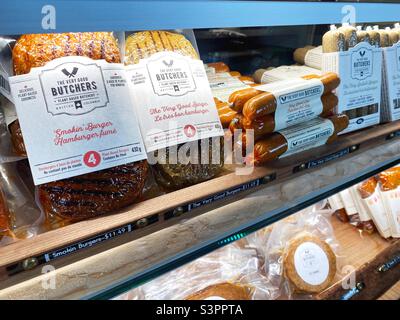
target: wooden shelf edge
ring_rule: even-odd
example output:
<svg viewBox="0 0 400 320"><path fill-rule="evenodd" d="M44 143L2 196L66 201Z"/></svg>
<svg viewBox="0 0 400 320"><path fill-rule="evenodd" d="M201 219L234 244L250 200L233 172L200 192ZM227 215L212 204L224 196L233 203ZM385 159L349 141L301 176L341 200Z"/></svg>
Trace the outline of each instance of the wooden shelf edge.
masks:
<svg viewBox="0 0 400 320"><path fill-rule="evenodd" d="M371 260L365 263L360 267L355 270L355 286L351 288L343 288L342 280L336 283L336 284L320 294L316 298L319 300L373 300L377 299L392 287L400 278L400 269L399 265L400 261L400 239L391 241L391 243Z"/></svg>
<svg viewBox="0 0 400 320"><path fill-rule="evenodd" d="M323 146L314 150L280 160L267 166L255 168L251 175L242 176L230 173L209 181L139 203L119 213L77 223L39 235L31 239L22 240L0 248L0 268L9 266L21 268L25 259L38 256L50 251L62 248L80 241L85 241L117 229L116 232L124 233L129 229L139 229L137 222L144 218L148 219L149 226L155 223L164 223L165 218L176 216L174 210L193 205L203 207L212 196L223 193L228 190L240 188L244 191L254 190L263 183L273 180L277 181L285 179L302 170L303 166L310 169L323 166L324 164L346 156L353 151L360 152L374 145L385 143L386 140L400 136L400 121L398 121L339 137L337 142L329 146ZM120 228L127 229L122 232ZM314 160L314 164L309 160Z"/></svg>

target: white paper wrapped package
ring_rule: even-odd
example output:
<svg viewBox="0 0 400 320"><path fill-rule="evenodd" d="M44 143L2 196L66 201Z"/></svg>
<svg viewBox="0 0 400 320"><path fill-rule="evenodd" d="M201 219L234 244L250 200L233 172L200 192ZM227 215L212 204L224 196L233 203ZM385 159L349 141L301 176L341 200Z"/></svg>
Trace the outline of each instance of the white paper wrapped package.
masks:
<svg viewBox="0 0 400 320"><path fill-rule="evenodd" d="M400 238L400 188L395 188L397 189L386 191L381 191L381 195L383 202L384 207L386 212L390 228L391 236L396 238Z"/></svg>
<svg viewBox="0 0 400 320"><path fill-rule="evenodd" d="M374 125L379 124L380 120L381 89L382 77L382 49L374 47L366 42L360 42L355 47L351 48L347 51L326 53L323 54L322 63L322 71L326 72L330 71L339 74L341 81L339 86L336 90L339 100L339 104L337 110L338 113L344 113L348 115L350 119L350 124L341 134L357 130Z"/></svg>
<svg viewBox="0 0 400 320"><path fill-rule="evenodd" d="M360 198L360 202L363 206L368 214L372 219L378 231L382 237L387 238L391 236L390 227L389 225L385 207L383 203L381 193L377 187L375 191L370 197L364 198Z"/></svg>

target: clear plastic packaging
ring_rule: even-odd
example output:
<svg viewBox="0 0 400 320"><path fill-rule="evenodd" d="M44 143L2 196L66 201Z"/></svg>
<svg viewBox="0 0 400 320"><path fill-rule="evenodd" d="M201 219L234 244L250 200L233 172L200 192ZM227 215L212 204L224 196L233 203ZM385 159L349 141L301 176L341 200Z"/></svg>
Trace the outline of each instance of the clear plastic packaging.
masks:
<svg viewBox="0 0 400 320"><path fill-rule="evenodd" d="M148 153L149 163L154 164L152 167L157 182L168 191L179 189L211 179L222 172L224 163L223 144L223 139L218 137L220 147L214 148L212 146L217 144L216 138L204 139L165 148ZM195 59L199 59L196 42L192 30L181 30L161 31L143 31L130 33L126 33L124 63L127 65L137 64L143 59L149 58L153 55L159 52L174 52ZM178 157L182 154L186 155L186 157ZM207 163L202 159L210 159ZM214 149L218 149L216 153Z"/></svg>
<svg viewBox="0 0 400 320"><path fill-rule="evenodd" d="M310 291L320 287L323 282L323 290L341 278L338 273L341 258L339 251L339 245L334 237L333 230L330 220L333 210L321 210L321 206L315 206L299 212L295 215L289 217L276 223L265 247L266 269L267 278L273 288L271 295L271 299L307 299L312 297L311 292L302 292L288 277L289 271L294 271L299 275L303 274L296 264L294 269L290 270L286 262L289 261L290 249L294 241L300 241L304 236L304 245L318 247L320 252L309 252L308 259L301 260L304 264L303 271L309 267L311 271L317 275L323 276L320 281L314 282L306 279L298 278L304 283L308 281L312 284ZM328 264L322 269L320 261L324 261ZM295 256L298 254L297 248L292 255Z"/></svg>
<svg viewBox="0 0 400 320"><path fill-rule="evenodd" d="M117 298L119 300L123 299L130 300L174 300L197 299L220 300L243 299L270 299L271 289L266 279L262 274L262 259L258 258L255 248L241 248L235 243L217 250L182 267L168 273ZM258 233L258 238L262 235Z"/></svg>
<svg viewBox="0 0 400 320"><path fill-rule="evenodd" d="M23 163L18 162L0 164L0 184L9 213L9 233L0 240L0 246L19 239L29 238L39 233L43 232L43 225L44 217L39 208L37 207L34 196L32 192L33 188L32 182L24 172Z"/></svg>

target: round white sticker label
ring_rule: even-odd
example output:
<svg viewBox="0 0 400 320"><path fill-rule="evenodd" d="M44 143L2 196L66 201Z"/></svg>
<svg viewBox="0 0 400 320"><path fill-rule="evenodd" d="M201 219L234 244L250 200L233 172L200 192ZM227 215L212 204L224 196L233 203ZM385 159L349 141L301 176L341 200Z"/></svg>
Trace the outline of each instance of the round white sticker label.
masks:
<svg viewBox="0 0 400 320"><path fill-rule="evenodd" d="M329 263L328 258L326 254L321 247L316 244L312 242L303 242L296 250L294 256L294 264L297 272L300 277L307 283L311 285L319 285L323 283L327 278L329 273Z"/></svg>

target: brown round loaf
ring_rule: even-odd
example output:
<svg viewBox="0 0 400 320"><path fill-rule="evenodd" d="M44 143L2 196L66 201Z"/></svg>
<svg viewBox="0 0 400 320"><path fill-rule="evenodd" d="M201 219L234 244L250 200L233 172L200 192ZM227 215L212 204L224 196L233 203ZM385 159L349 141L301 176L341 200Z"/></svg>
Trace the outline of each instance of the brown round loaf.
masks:
<svg viewBox="0 0 400 320"><path fill-rule="evenodd" d="M71 220L79 220L109 213L120 209L135 202L137 198L141 195L148 172L147 162L145 160L71 178L40 185L38 189L38 197L45 214L54 215ZM88 32L86 33L37 34L20 36L13 50L13 56L14 70L16 75L28 73L32 68L42 66L54 59L67 56L85 56L95 60L104 59L108 62L120 63L120 54L117 42L110 32ZM18 120L10 125L14 149L21 155L26 155L21 129Z"/></svg>
<svg viewBox="0 0 400 320"><path fill-rule="evenodd" d="M206 300L204 299L213 300L251 300L252 298L253 289L249 286L245 286L240 284L235 284L227 282L223 282L225 283L221 283L209 286L185 298L185 300Z"/></svg>
<svg viewBox="0 0 400 320"><path fill-rule="evenodd" d="M336 273L336 257L330 246L324 241L317 237L310 234L304 233L292 239L285 250L283 257L283 267L285 275L294 286L296 291L312 293L317 293L327 288L332 282Z"/></svg>

